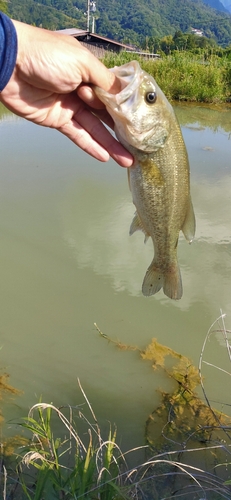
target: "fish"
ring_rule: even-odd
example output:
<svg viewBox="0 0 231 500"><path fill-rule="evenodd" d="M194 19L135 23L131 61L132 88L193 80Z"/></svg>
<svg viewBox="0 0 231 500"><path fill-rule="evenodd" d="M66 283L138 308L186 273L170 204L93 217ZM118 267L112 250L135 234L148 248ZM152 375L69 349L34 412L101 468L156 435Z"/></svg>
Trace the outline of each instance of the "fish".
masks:
<svg viewBox="0 0 231 500"><path fill-rule="evenodd" d="M195 236L195 217L190 192L190 172L188 156L181 129L173 109L171 105L153 77L142 69L138 61L132 61L110 69L119 79L121 83L121 91L114 95L98 87L93 87L97 97L103 102L115 125L114 131L117 138L134 157L134 163L128 170L128 179L133 201L136 211L130 229L130 235L139 230L145 234L145 243L150 236L153 243L154 251L154 257L145 274L142 286L142 292L144 296L151 296L163 289L164 294L171 299L180 300L183 293L181 274L177 257L178 238L181 230L190 244Z"/></svg>

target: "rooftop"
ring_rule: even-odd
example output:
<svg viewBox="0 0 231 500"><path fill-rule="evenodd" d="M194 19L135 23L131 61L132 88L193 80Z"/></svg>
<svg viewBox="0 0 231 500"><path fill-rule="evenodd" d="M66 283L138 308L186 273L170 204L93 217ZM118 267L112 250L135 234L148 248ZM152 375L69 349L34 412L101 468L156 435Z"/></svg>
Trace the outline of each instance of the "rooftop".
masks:
<svg viewBox="0 0 231 500"><path fill-rule="evenodd" d="M69 35L77 38L80 37L86 36L88 41L100 40L105 43L108 43L116 45L121 47L127 50L131 51L135 50L134 48L128 45L126 45L120 42L102 36L95 33L92 33L86 30L83 30L75 28L69 28L67 29L57 30L58 33Z"/></svg>

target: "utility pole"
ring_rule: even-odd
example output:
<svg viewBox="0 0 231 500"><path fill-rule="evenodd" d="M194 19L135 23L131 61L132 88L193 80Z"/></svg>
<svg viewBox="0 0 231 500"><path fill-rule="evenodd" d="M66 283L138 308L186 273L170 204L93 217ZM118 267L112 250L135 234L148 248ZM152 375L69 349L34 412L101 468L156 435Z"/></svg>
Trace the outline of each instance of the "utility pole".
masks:
<svg viewBox="0 0 231 500"><path fill-rule="evenodd" d="M87 0L87 32L90 32L90 0Z"/></svg>
<svg viewBox="0 0 231 500"><path fill-rule="evenodd" d="M90 22L92 17L92 27L91 32L94 33L95 31L95 19L94 14L96 11L96 1L92 0L87 0L87 31L90 32Z"/></svg>

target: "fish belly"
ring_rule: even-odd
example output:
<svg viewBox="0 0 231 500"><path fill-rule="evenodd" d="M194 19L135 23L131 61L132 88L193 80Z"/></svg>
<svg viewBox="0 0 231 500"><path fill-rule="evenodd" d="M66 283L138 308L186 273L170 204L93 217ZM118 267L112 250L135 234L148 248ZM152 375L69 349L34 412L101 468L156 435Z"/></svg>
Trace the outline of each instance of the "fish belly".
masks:
<svg viewBox="0 0 231 500"><path fill-rule="evenodd" d="M132 234L137 230L142 230L145 235L145 240L150 236L153 242L154 250L154 258L145 275L142 287L142 291L145 296L155 295L162 287L165 294L172 299L180 299L183 293L182 286L181 275L177 260L177 248L179 233L183 226L186 215L188 200L188 189L182 194L180 191L176 173L167 175L163 168L157 164L155 158L145 158L145 161L140 161L136 166L129 169L130 187L133 198L133 202L137 210L130 229L130 234ZM187 178L187 171L184 177Z"/></svg>

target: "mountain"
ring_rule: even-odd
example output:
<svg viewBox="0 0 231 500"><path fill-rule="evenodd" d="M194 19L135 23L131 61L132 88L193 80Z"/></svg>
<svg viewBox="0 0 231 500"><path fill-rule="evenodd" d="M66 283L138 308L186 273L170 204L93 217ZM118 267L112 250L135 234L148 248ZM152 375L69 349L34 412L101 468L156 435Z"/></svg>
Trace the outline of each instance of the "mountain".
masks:
<svg viewBox="0 0 231 500"><path fill-rule="evenodd" d="M227 10L230 12L231 12L231 0L221 0L223 5L226 9Z"/></svg>
<svg viewBox="0 0 231 500"><path fill-rule="evenodd" d="M108 36L129 42L136 41L141 42L142 38L147 37L162 37L170 34L174 35L175 31L189 32L192 27L203 31L204 35L214 39L218 43L225 46L231 44L231 14L219 11L206 4L201 0L110 0L97 0L97 4L99 16L96 22L97 32L103 35ZM216 1L214 0L205 0L208 1Z"/></svg>
<svg viewBox="0 0 231 500"><path fill-rule="evenodd" d="M229 11L228 7L225 4L226 2L231 4L231 0L212 0L203 0L204 3L217 10L220 11L228 13Z"/></svg>
<svg viewBox="0 0 231 500"><path fill-rule="evenodd" d="M231 14L224 11L225 7L219 0L112 0L91 0L91 5L97 6L94 13L96 32L101 35L126 43L144 45L147 37L161 38L167 35L174 35L176 31L190 32L192 28L203 31L204 35L215 40L219 44L223 46L231 45ZM87 0L12 0L7 3L9 14L16 19L32 24L55 30L70 27L77 27L86 29L86 18ZM222 2L231 2L231 0L222 0Z"/></svg>

